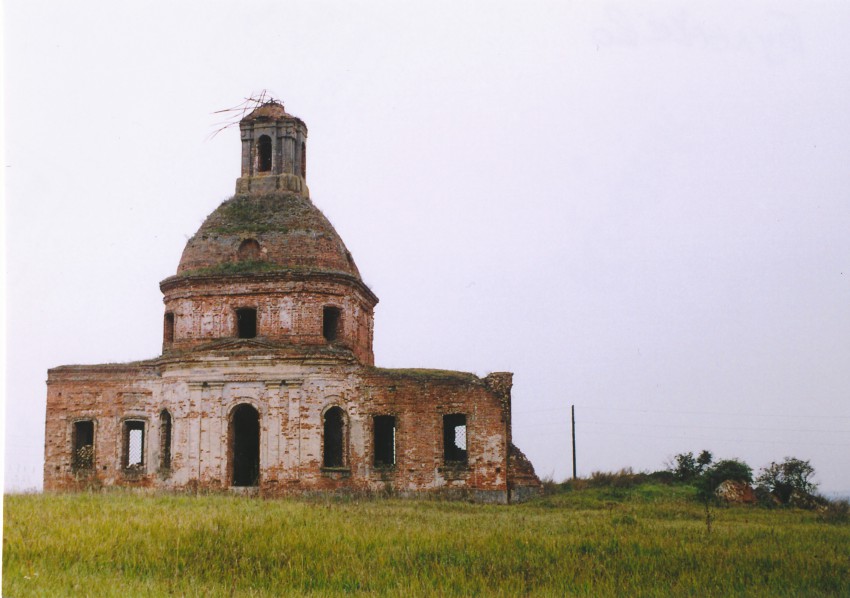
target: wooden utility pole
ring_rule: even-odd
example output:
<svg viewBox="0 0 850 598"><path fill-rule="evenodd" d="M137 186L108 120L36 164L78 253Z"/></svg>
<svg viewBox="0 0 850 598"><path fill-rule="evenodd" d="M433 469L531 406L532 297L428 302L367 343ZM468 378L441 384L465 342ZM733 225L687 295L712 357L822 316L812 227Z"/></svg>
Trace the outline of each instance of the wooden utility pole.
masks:
<svg viewBox="0 0 850 598"><path fill-rule="evenodd" d="M576 470L576 449L575 426L575 409L574 405L571 405L572 436L572 475L573 479L577 479Z"/></svg>

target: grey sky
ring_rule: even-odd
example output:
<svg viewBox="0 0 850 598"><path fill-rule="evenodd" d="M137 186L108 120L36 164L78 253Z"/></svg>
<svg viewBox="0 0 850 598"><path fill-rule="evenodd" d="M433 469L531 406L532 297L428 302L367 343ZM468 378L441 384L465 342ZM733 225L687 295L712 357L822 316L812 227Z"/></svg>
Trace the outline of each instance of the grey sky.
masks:
<svg viewBox="0 0 850 598"><path fill-rule="evenodd" d="M136 3L5 1L5 83L8 349L6 413L6 488L41 487L46 368L62 364L112 362L154 357L160 350L162 305L157 282L174 273L185 241L232 190L239 171L239 136L232 128L209 140L217 119L212 113L266 88L309 126L308 182L314 202L335 225L380 302L376 310L375 352L378 365L514 372L514 438L542 475L569 475L569 405L577 404L579 474L623 468L658 469L677 452L711 449L717 457L743 457L754 469L789 455L812 460L824 491L850 491L850 3L843 2L212 2Z"/></svg>

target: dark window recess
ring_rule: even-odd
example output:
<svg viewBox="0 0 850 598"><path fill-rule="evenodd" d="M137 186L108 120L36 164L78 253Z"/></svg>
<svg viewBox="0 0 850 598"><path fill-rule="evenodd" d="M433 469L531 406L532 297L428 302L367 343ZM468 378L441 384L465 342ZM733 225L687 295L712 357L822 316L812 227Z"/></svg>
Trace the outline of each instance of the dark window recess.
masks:
<svg viewBox="0 0 850 598"><path fill-rule="evenodd" d="M257 336L257 310L253 308L241 308L236 310L238 335L239 338L253 338Z"/></svg>
<svg viewBox="0 0 850 598"><path fill-rule="evenodd" d="M247 404L241 404L234 410L231 422L232 486L257 486L259 482L260 462L259 457L260 437L259 414L255 408Z"/></svg>
<svg viewBox="0 0 850 598"><path fill-rule="evenodd" d="M301 177L306 180L306 143L302 142L301 151Z"/></svg>
<svg viewBox="0 0 850 598"><path fill-rule="evenodd" d="M89 420L74 422L72 444L73 451L72 458L72 469L75 471L92 469L94 466L94 422Z"/></svg>
<svg viewBox="0 0 850 598"><path fill-rule="evenodd" d="M167 470L171 468L171 450L172 428L172 419L170 414L166 409L160 412L160 469Z"/></svg>
<svg viewBox="0 0 850 598"><path fill-rule="evenodd" d="M467 437L466 414L448 414L443 416L444 456L444 460L449 463L457 463L466 464L468 460L467 453Z"/></svg>
<svg viewBox="0 0 850 598"><path fill-rule="evenodd" d="M134 470L141 469L144 465L145 424L143 421L129 420L124 421L123 456L123 465L125 469Z"/></svg>
<svg viewBox="0 0 850 598"><path fill-rule="evenodd" d="M332 407L324 414L323 445L323 463L324 467L344 467L344 439L345 435L344 414L343 410L339 407Z"/></svg>
<svg viewBox="0 0 850 598"><path fill-rule="evenodd" d="M174 339L174 325L175 321L174 314L169 312L165 314L164 319L164 341L167 345L173 343Z"/></svg>
<svg viewBox="0 0 850 598"><path fill-rule="evenodd" d="M388 415L374 416L374 466L391 466L396 464L396 449L395 444L396 430L395 417Z"/></svg>
<svg viewBox="0 0 850 598"><path fill-rule="evenodd" d="M266 135L261 135L258 141L258 172L269 172L272 168L272 145L271 138Z"/></svg>
<svg viewBox="0 0 850 598"><path fill-rule="evenodd" d="M339 308L330 306L323 307L323 336L328 341L336 341L340 333L341 313Z"/></svg>
<svg viewBox="0 0 850 598"><path fill-rule="evenodd" d="M237 256L240 261L254 261L259 260L261 251L260 245L258 241L254 239L245 239L240 245L237 252Z"/></svg>

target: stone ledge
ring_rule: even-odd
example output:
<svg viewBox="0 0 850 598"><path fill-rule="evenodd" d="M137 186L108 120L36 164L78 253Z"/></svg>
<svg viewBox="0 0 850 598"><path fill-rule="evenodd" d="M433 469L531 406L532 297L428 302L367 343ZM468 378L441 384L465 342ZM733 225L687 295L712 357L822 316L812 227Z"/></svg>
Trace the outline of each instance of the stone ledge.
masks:
<svg viewBox="0 0 850 598"><path fill-rule="evenodd" d="M291 192L300 194L305 197L309 198L309 190L304 180L298 175L285 173L278 175L262 175L241 177L237 179L236 186L236 194L253 194L283 192Z"/></svg>

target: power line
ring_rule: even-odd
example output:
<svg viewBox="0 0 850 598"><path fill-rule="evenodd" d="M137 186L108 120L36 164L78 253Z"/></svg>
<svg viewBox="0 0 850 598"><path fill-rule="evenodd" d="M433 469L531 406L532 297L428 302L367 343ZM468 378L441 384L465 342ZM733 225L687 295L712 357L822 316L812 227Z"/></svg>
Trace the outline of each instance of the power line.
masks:
<svg viewBox="0 0 850 598"><path fill-rule="evenodd" d="M585 409L605 411L628 412L655 414L681 414L704 415L718 415L730 417L780 417L797 419L801 418L824 419L850 419L850 415L810 415L779 413L752 413L730 412L704 411L663 410L643 409L637 409L614 407L596 407L588 405L577 405ZM534 410L522 410L514 411L513 416L519 415L549 412L562 411L562 408L546 408Z"/></svg>
<svg viewBox="0 0 850 598"><path fill-rule="evenodd" d="M619 432L607 434L603 432L594 435L598 438L619 438L623 437L634 438L638 438L650 440L682 440L691 441L696 440L709 443L736 443L759 444L768 444L772 445L781 444L788 444L789 439L762 440L743 438L722 438L703 436L695 436L691 435L685 436L674 435L656 436L648 436L644 434L630 433L623 433ZM850 444L810 442L804 439L793 439L793 443L803 444L807 446L832 447L850 447ZM536 433L536 437L563 439L563 431ZM559 428L563 430L563 423ZM612 444L609 440L606 444ZM514 425L514 429L518 428Z"/></svg>
<svg viewBox="0 0 850 598"><path fill-rule="evenodd" d="M733 430L738 431L758 431L781 432L818 433L833 433L850 434L850 430L801 429L773 428L747 427L713 426L663 424L641 423L640 427L669 428L713 429ZM603 422L587 420L581 420L583 424L622 426L634 426L635 422Z"/></svg>
<svg viewBox="0 0 850 598"><path fill-rule="evenodd" d="M680 424L641 423L629 422L611 422L588 420L581 420L577 423L601 426L620 426L633 427L637 425L642 428L685 429L713 429L752 432L785 432L808 433L829 433L850 434L850 430L834 429L800 429L778 428L750 427L728 426L721 425L711 426ZM552 427L563 427L563 421L551 420L543 423L525 422L514 422L513 429L536 429Z"/></svg>
<svg viewBox="0 0 850 598"><path fill-rule="evenodd" d="M699 411L663 410L641 409L617 408L608 408L585 406L581 407L588 409L626 411L628 412L647 413L693 414L700 415L718 415L736 417L781 417L798 419L803 418L828 419L850 419L850 415L811 415L780 413L757 413L735 412Z"/></svg>

